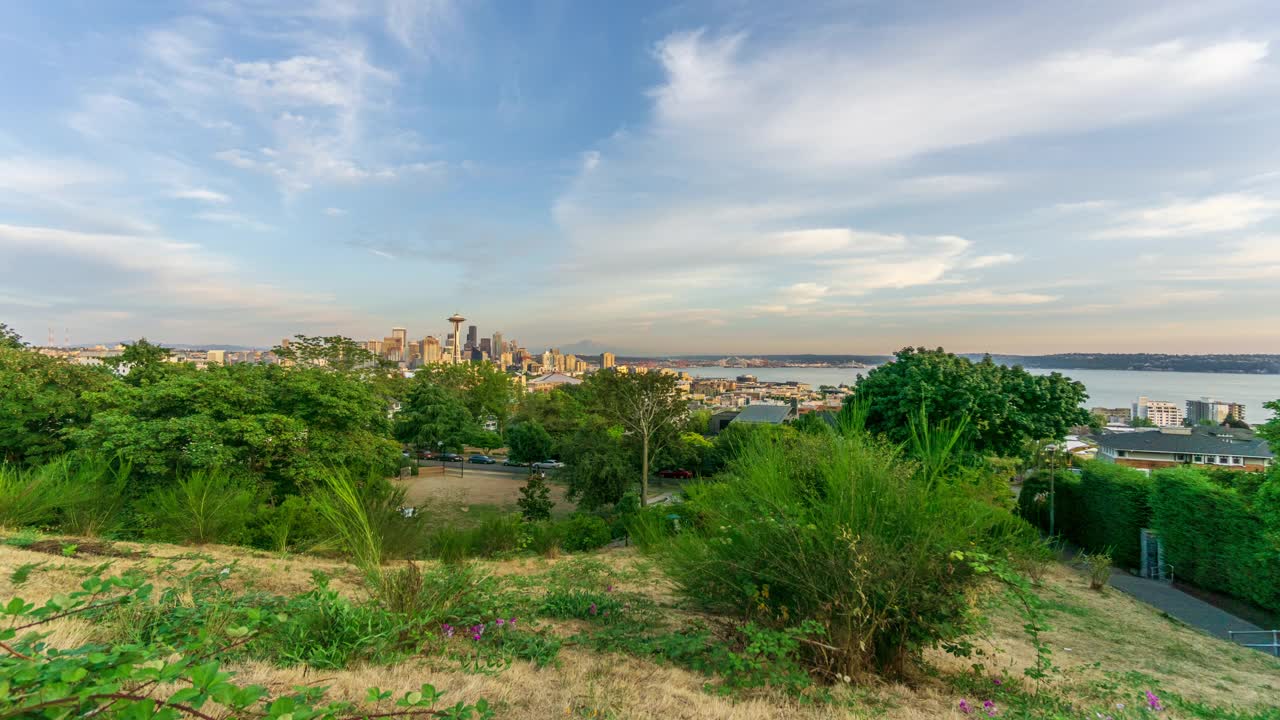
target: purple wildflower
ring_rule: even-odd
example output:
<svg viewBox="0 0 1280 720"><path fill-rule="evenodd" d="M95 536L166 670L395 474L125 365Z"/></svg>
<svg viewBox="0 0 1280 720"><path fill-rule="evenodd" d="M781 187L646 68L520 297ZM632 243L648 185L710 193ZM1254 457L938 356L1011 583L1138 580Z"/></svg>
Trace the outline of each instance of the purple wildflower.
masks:
<svg viewBox="0 0 1280 720"><path fill-rule="evenodd" d="M593 602L590 606L589 611L590 615L595 616L597 613L597 605Z"/></svg>
<svg viewBox="0 0 1280 720"><path fill-rule="evenodd" d="M1001 686L1002 682L1001 678L997 677L993 677L992 680L993 684L997 686Z"/></svg>
<svg viewBox="0 0 1280 720"><path fill-rule="evenodd" d="M509 619L508 624L513 627L516 625L517 620L513 617L514 618Z"/></svg>
<svg viewBox="0 0 1280 720"><path fill-rule="evenodd" d="M505 620L499 617L496 621L496 625L501 626L505 625Z"/></svg>
<svg viewBox="0 0 1280 720"><path fill-rule="evenodd" d="M1164 708L1159 699L1152 691L1146 691L1146 696L1148 704L1151 710L1158 712L1163 710Z"/></svg>
<svg viewBox="0 0 1280 720"><path fill-rule="evenodd" d="M962 713L969 714L973 712L973 708L967 703L967 701L962 699L959 703L959 708Z"/></svg>
<svg viewBox="0 0 1280 720"><path fill-rule="evenodd" d="M612 584L608 584L606 588L606 592L613 592L614 588Z"/></svg>
<svg viewBox="0 0 1280 720"><path fill-rule="evenodd" d="M998 714L998 710L994 702L988 699L984 701L983 706L988 717L996 717Z"/></svg>
<svg viewBox="0 0 1280 720"><path fill-rule="evenodd" d="M443 635L447 638L452 638L454 635L454 628L448 624L444 624L442 627L442 631Z"/></svg>

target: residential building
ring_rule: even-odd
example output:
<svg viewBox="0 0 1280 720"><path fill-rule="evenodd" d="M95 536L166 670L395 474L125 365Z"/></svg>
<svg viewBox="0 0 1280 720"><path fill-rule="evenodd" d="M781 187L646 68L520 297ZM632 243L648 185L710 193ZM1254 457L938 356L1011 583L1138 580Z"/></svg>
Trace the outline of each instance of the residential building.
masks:
<svg viewBox="0 0 1280 720"><path fill-rule="evenodd" d="M796 408L792 405L751 404L743 408L730 423L765 424L779 425L794 419L796 415Z"/></svg>
<svg viewBox="0 0 1280 720"><path fill-rule="evenodd" d="M577 385L583 382L581 379L560 373L548 373L527 381L527 390L534 392L548 392L558 387L565 385Z"/></svg>
<svg viewBox="0 0 1280 720"><path fill-rule="evenodd" d="M1186 405L1186 420L1194 426L1206 421L1219 426L1229 417L1239 421L1245 421L1245 408L1243 404L1230 402L1226 402L1208 398L1202 398L1198 400L1187 400Z"/></svg>
<svg viewBox="0 0 1280 720"><path fill-rule="evenodd" d="M1207 465L1236 470L1260 471L1274 463L1274 455L1265 440L1254 437L1250 432L1218 427L1179 427L1124 433L1104 433L1098 437L1097 459L1140 469L1151 470L1184 465Z"/></svg>
<svg viewBox="0 0 1280 720"><path fill-rule="evenodd" d="M427 336L421 341L422 347L422 362L425 364L435 364L441 362L442 358L442 352L439 339L433 336Z"/></svg>
<svg viewBox="0 0 1280 720"><path fill-rule="evenodd" d="M603 369L613 368L616 364L616 358L613 352L602 352L600 358L600 367Z"/></svg>
<svg viewBox="0 0 1280 720"><path fill-rule="evenodd" d="M1140 396L1133 406L1133 417L1148 420L1158 427L1177 427L1182 426L1185 416L1183 408L1172 402L1157 400L1152 400L1144 396Z"/></svg>
<svg viewBox="0 0 1280 720"><path fill-rule="evenodd" d="M222 350L208 350L206 357L206 364L215 364L226 365L226 352Z"/></svg>
<svg viewBox="0 0 1280 720"><path fill-rule="evenodd" d="M1106 424L1127 425L1131 422L1133 416L1133 412L1132 408L1113 408L1095 407L1090 409L1090 413L1106 417Z"/></svg>

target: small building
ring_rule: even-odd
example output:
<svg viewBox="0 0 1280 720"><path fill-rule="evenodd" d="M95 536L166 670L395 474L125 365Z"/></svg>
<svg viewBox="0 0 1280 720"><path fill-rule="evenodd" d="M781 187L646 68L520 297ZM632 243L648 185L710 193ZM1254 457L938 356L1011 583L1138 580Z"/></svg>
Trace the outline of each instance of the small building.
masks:
<svg viewBox="0 0 1280 720"><path fill-rule="evenodd" d="M780 425L796 418L795 405L781 405L753 404L745 407L730 423L765 424Z"/></svg>
<svg viewBox="0 0 1280 720"><path fill-rule="evenodd" d="M740 411L735 408L730 410L724 410L714 413L709 420L708 434L713 435L717 435L722 431L739 415Z"/></svg>
<svg viewBox="0 0 1280 720"><path fill-rule="evenodd" d="M576 378L562 373L549 373L527 381L527 390L535 392L547 392L564 385L577 385L583 382L580 378Z"/></svg>
<svg viewBox="0 0 1280 720"><path fill-rule="evenodd" d="M1225 428L1198 427L1194 428L1165 428L1140 432L1118 433L1107 432L1097 436L1098 446L1097 459L1136 468L1152 470L1185 465L1201 465L1245 471L1260 471L1271 465L1275 457L1265 440L1254 437L1252 433Z"/></svg>

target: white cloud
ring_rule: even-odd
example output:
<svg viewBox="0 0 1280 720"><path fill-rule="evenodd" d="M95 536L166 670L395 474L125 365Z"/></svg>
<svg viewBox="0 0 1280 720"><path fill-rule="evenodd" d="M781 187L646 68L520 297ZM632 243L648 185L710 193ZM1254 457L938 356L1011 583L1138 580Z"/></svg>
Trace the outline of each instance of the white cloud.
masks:
<svg viewBox="0 0 1280 720"><path fill-rule="evenodd" d="M205 211L194 214L194 218L208 222L220 223L261 232L266 232L275 229L270 225L246 216L240 213L220 211Z"/></svg>
<svg viewBox="0 0 1280 720"><path fill-rule="evenodd" d="M921 307L950 306L1010 306L1033 305L1048 303L1058 300L1060 296L1023 292L1000 292L988 289L976 289L926 296L905 302L906 305Z"/></svg>
<svg viewBox="0 0 1280 720"><path fill-rule="evenodd" d="M347 211L343 209L334 207L328 207L323 210L323 214L333 217L338 217L346 215Z"/></svg>
<svg viewBox="0 0 1280 720"><path fill-rule="evenodd" d="M440 59L445 53L449 38L458 33L460 25L459 13L454 0L387 0L386 26L388 33L406 49L427 59Z"/></svg>
<svg viewBox="0 0 1280 720"><path fill-rule="evenodd" d="M114 172L79 160L63 158L45 158L26 156L0 157L0 189L25 194L38 194L70 188L102 184L117 178Z"/></svg>
<svg viewBox="0 0 1280 720"><path fill-rule="evenodd" d="M1191 236L1221 233L1249 228L1280 212L1280 201L1259 195L1246 193L1216 195L1199 199L1177 201L1161 206L1122 212L1115 217L1114 226L1094 233L1094 237L1108 239L1141 239Z"/></svg>
<svg viewBox="0 0 1280 720"><path fill-rule="evenodd" d="M176 199L190 200L213 204L226 204L230 202L230 197L223 193L204 188L192 188L174 191L170 196Z"/></svg>
<svg viewBox="0 0 1280 720"><path fill-rule="evenodd" d="M966 263L965 267L972 269L978 269L1019 262L1019 257L1010 253L998 253L1000 254L985 255L976 257Z"/></svg>

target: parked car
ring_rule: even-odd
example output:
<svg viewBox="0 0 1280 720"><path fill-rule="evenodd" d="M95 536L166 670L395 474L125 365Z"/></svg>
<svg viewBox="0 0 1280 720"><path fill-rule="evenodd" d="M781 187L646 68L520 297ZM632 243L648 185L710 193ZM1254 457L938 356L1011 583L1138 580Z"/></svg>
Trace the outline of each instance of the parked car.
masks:
<svg viewBox="0 0 1280 720"><path fill-rule="evenodd" d="M532 463L530 467L537 469L545 470L546 469L560 469L565 467L564 463L554 460L545 460Z"/></svg>
<svg viewBox="0 0 1280 720"><path fill-rule="evenodd" d="M530 463L518 462L510 458L506 458L502 463L504 466L513 467L528 467Z"/></svg>
<svg viewBox="0 0 1280 720"><path fill-rule="evenodd" d="M669 469L660 470L657 474L660 478L681 479L690 479L694 476L692 472L686 469L680 468L667 468Z"/></svg>
<svg viewBox="0 0 1280 720"><path fill-rule="evenodd" d="M451 453L441 453L438 458L444 462L462 462L464 458L462 455Z"/></svg>
<svg viewBox="0 0 1280 720"><path fill-rule="evenodd" d="M486 455L480 454L475 454L469 457L468 462L475 464L497 464L496 460Z"/></svg>
<svg viewBox="0 0 1280 720"><path fill-rule="evenodd" d="M420 450L417 455L420 460L429 460L436 459L436 455L433 451L425 450Z"/></svg>

